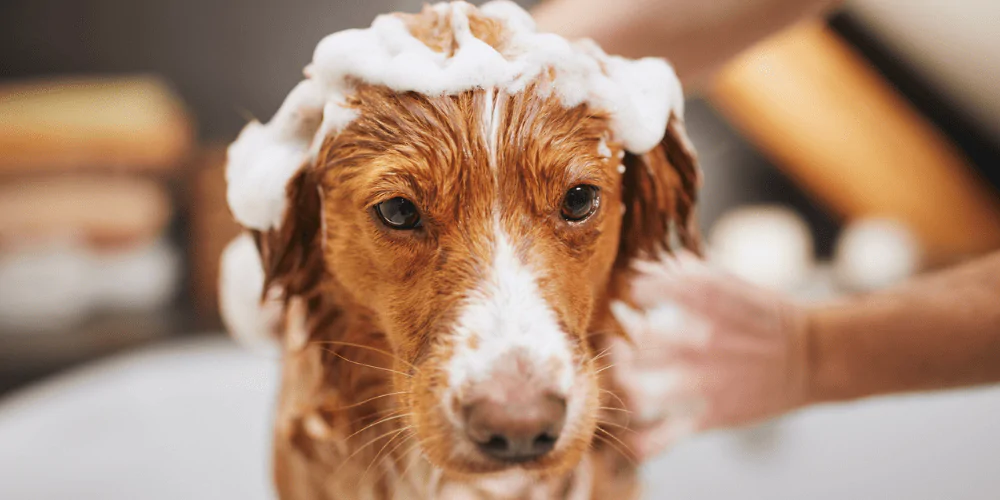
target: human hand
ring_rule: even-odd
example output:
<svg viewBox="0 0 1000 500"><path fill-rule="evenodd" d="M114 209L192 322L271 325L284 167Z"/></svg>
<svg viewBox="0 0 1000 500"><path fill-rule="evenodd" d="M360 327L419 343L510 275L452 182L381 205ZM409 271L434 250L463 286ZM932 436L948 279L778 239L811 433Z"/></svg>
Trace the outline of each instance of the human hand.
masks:
<svg viewBox="0 0 1000 500"><path fill-rule="evenodd" d="M646 459L659 453L683 436L697 431L741 425L781 414L805 404L807 387L806 316L804 308L781 295L756 287L708 266L692 255L681 254L663 263L642 263L632 289L637 310L619 302L612 305L616 317L630 339L613 339L609 352L619 395L631 412L629 432L622 436L638 459Z"/></svg>

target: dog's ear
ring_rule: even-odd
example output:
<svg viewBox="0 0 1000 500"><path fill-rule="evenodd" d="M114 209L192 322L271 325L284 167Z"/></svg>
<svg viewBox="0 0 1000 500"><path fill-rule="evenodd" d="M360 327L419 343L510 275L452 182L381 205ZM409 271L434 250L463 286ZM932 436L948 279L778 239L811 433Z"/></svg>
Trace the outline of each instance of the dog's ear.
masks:
<svg viewBox="0 0 1000 500"><path fill-rule="evenodd" d="M300 297L308 301L319 293L318 286L322 281L324 270L320 241L321 235L321 205L316 171L307 164L287 183L287 206L280 226L266 231L253 231L261 259L265 279L264 292L277 288L286 301L294 297Z"/></svg>
<svg viewBox="0 0 1000 500"><path fill-rule="evenodd" d="M625 208L617 264L621 268L628 267L634 257L656 259L661 255L672 251L672 232L683 247L697 254L701 253L701 241L695 218L695 205L701 180L696 155L685 130L683 120L672 114L663 138L658 146L644 155L626 154L623 160L626 168L623 178L623 201Z"/></svg>

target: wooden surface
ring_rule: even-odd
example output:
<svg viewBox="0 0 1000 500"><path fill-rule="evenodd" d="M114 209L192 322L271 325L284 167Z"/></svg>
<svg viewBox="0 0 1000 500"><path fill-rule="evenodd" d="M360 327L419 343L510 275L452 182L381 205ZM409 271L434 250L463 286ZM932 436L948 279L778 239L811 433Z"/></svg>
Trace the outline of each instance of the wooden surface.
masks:
<svg viewBox="0 0 1000 500"><path fill-rule="evenodd" d="M178 98L165 83L153 77L94 78L24 81L0 85L0 175L35 173L46 171L76 171L102 169L154 171L161 172L175 169L191 148L193 138L191 121Z"/></svg>
<svg viewBox="0 0 1000 500"><path fill-rule="evenodd" d="M722 71L709 97L713 105L780 167L835 214L849 219L866 216L888 216L907 223L920 238L930 264L939 264L1000 248L1000 206L996 193L974 174L960 153L838 36L822 24L806 24L773 38L752 49Z"/></svg>

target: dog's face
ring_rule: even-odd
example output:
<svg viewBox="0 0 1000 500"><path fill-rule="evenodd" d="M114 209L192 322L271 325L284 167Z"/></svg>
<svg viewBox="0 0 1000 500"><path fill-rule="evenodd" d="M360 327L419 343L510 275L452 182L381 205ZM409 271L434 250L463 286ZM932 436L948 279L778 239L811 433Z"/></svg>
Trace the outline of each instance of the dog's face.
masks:
<svg viewBox="0 0 1000 500"><path fill-rule="evenodd" d="M335 286L385 334L397 357L393 382L428 459L449 470L472 473L492 472L514 467L543 472L574 466L593 438L599 410L598 367L588 341L613 294L615 278L638 253L663 250L671 225L687 240L695 177L692 161L673 120L661 147L641 157L626 154L611 137L606 116L583 105L568 109L533 86L515 95L484 89L435 98L362 85L349 103L358 115L349 127L325 141L317 162L297 177L291 193L299 198L284 226L296 232L316 232L316 251Z"/></svg>
<svg viewBox="0 0 1000 500"><path fill-rule="evenodd" d="M556 100L539 97L530 89L513 97L479 89L453 97L427 98L413 94L397 95L385 89L363 88L355 98L359 118L325 148L322 185L325 261L358 303L369 307L399 356L410 364L396 380L429 456L450 468L488 472L522 461L526 467L543 468L574 459L588 442L595 424L597 392L586 336L596 302L605 296L618 249L622 210L619 150L607 142L606 119L583 108L564 110ZM493 406L517 406L519 415L499 416Z"/></svg>
<svg viewBox="0 0 1000 500"><path fill-rule="evenodd" d="M517 468L540 473L562 471L575 465L594 437L599 411L598 365L589 335L614 333L607 310L633 257L657 255L667 249L671 229L689 246L695 242L691 213L697 181L695 162L678 117L672 115L660 145L640 156L625 153L606 112L582 104L566 107L552 88L555 71L547 71L526 86L511 92L488 86L434 96L356 82L345 104L352 118L346 126L325 137L314 163L306 164L288 185L289 206L279 227L258 237L269 281L291 295L335 291L341 306L385 335L395 358L390 392L400 395L401 415L412 428L426 458L452 472L485 473ZM456 17L442 18L430 11L409 24L409 31L436 52L454 50ZM465 30L499 50L507 45L504 28L487 18L468 15Z"/></svg>

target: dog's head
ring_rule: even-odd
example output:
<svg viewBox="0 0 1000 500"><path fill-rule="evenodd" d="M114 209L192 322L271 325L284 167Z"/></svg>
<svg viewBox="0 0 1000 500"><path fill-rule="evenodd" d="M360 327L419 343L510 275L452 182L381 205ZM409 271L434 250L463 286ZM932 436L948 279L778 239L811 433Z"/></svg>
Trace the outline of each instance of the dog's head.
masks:
<svg viewBox="0 0 1000 500"><path fill-rule="evenodd" d="M592 46L535 33L526 14L511 4L494 2L478 10L465 3L435 5L414 16L381 16L370 29L335 34L321 43L306 76L268 125L250 124L229 152L230 204L238 220L257 232L268 280L295 296L335 287L349 307L383 332L396 358L392 381L426 456L437 465L458 472L493 472L516 466L535 471L562 470L576 463L594 435L598 411L597 367L588 337L608 322L608 305L632 259L664 253L673 232L685 245L696 245L691 213L698 176L681 121L678 85L668 65L658 60L628 61L607 56Z"/></svg>

